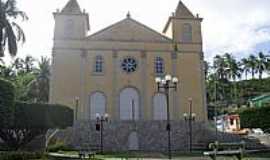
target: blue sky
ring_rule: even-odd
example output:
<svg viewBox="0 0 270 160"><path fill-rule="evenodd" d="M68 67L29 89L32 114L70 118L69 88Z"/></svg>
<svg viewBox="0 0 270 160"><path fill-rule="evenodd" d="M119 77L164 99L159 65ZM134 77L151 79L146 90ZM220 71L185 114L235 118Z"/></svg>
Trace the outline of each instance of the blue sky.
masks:
<svg viewBox="0 0 270 160"><path fill-rule="evenodd" d="M251 53L255 53L261 50L269 52L270 48L270 16L269 12L270 0L182 0L194 14L198 13L204 18L203 25L204 52L207 59L211 59L215 54L219 54L227 52L231 53L237 57L242 57ZM166 22L168 17L176 8L178 0L103 0L78 0L80 6L88 12L90 16L91 34L126 17L126 12L130 11L133 18L160 32L161 32ZM27 12L30 19L26 22L20 23L25 31L27 38L27 42L21 47L18 55L22 57L28 54L39 58L42 55L51 56L51 52L53 35L54 20L52 14L57 8L62 9L68 0L18 0L18 4L19 8Z"/></svg>

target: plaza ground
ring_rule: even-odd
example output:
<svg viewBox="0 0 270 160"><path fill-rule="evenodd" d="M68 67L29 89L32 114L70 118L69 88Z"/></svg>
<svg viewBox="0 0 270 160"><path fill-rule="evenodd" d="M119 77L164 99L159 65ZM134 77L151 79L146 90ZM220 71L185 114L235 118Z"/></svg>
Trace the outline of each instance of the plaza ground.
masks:
<svg viewBox="0 0 270 160"><path fill-rule="evenodd" d="M137 153L131 152L129 153L107 153L104 155L97 155L95 156L96 160L164 160L168 159L167 154L163 153ZM206 156L205 155L204 157L202 152L199 152L195 153L191 153L193 154L185 153L178 153L173 155L172 158L174 160L211 160L211 158ZM270 152L267 152L267 151L263 153L251 154L246 154L244 159L242 160L270 160ZM229 156L227 157L221 157L223 156L219 157L218 156L217 160L236 160L236 157ZM65 154L68 154L73 155L77 152L65 152Z"/></svg>
<svg viewBox="0 0 270 160"><path fill-rule="evenodd" d="M202 157L181 157L177 158L173 158L173 160L211 160L210 158ZM246 159L242 159L245 160L269 160L270 158L244 158ZM217 160L234 160L234 158L224 157L219 157L221 158L217 158ZM148 158L141 158L144 160L166 160L164 159L158 159L152 158L146 159ZM106 158L106 160L123 160L120 158ZM133 158L128 159L131 160L140 160L142 159Z"/></svg>

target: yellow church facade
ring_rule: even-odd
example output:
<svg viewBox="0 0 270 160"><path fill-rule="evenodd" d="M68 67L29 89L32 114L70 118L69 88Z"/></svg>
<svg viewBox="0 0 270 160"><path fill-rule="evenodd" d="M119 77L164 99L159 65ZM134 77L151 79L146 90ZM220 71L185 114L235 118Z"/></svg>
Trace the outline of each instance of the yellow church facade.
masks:
<svg viewBox="0 0 270 160"><path fill-rule="evenodd" d="M201 25L202 19L198 15L194 16L186 6L180 1L175 11L168 19L162 32L158 32L136 20L128 13L125 18L95 33L91 33L88 13L80 8L77 0L69 0L64 8L54 13L55 24L50 87L50 103L64 104L74 109L74 126L70 129L64 131L69 143L73 146L88 147L101 145L100 135L96 128L96 114L103 115L108 114L110 122L104 124L104 149L109 151L130 150L149 150L154 151L167 149L167 100L163 90L158 91L158 87L154 80L158 77L163 77L168 74L178 78L177 89L169 91L169 103L172 143L172 150L182 149L188 147L187 130L184 114L189 112L192 99L192 112L196 114L195 121L193 126L194 136L194 143L203 141L207 138L208 132L204 132L207 119L204 70L203 69L203 57Z"/></svg>
<svg viewBox="0 0 270 160"><path fill-rule="evenodd" d="M167 119L166 106L167 108L166 97L162 91L158 91L155 81L155 77L164 77L167 73L179 79L177 90L171 90L169 94L170 114L171 120L179 123L184 120L183 114L189 112L190 99L192 99L193 111L196 115L196 121L203 123L207 121L207 114L205 92L205 82L203 66L203 58L201 24L202 18L193 15L184 4L180 1L175 11L168 19L162 32L158 32L143 24L137 21L128 13L125 18L95 33L88 34L90 30L90 26L88 14L80 9L79 3L75 0L69 0L65 7L60 11L54 12L55 24L52 69L50 93L50 103L64 104L74 109L76 123L82 122L81 128L86 126L89 120L95 122L96 114L108 114L109 118L112 122L110 127L112 136L117 129L113 130L112 126L114 125L120 128L113 138L107 138L110 140L120 135L119 139L109 144L122 144L119 149L126 146L124 144L130 140L129 134L136 139L147 137L147 133L141 132L140 128L150 128L155 125L161 126L153 123L161 123ZM145 139L135 143L135 148L151 148L152 144L146 144ZM119 130L126 127L131 133ZM155 128L148 133L156 133ZM83 129L76 128L76 131L82 131ZM164 146L162 141L158 147ZM134 148L134 144L126 144L129 145ZM156 139L160 139L157 134ZM118 140L124 137L124 140Z"/></svg>

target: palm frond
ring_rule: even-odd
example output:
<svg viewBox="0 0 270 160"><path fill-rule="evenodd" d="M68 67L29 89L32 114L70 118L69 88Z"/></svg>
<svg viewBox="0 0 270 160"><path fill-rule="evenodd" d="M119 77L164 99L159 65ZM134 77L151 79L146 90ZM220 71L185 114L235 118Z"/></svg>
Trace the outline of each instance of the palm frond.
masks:
<svg viewBox="0 0 270 160"><path fill-rule="evenodd" d="M17 6L16 0L8 0L4 1L0 1L0 57L4 57L5 47L8 47L9 54L13 57L17 54L17 42L21 42L24 43L25 41L25 35L22 29L14 20L18 18L22 18L23 21L28 19L28 17L26 13L18 9Z"/></svg>
<svg viewBox="0 0 270 160"><path fill-rule="evenodd" d="M21 17L23 21L26 20L28 20L28 17L26 13L22 11L18 10L17 6L16 8L17 4L16 0L8 0L4 5L5 14L6 14L10 17L15 19L19 17Z"/></svg>
<svg viewBox="0 0 270 160"><path fill-rule="evenodd" d="M11 23L14 28L16 29L17 41L21 41L23 44L26 40L25 35L22 28L17 24L17 23L13 22Z"/></svg>
<svg viewBox="0 0 270 160"><path fill-rule="evenodd" d="M6 37L7 35L6 39L8 39L8 48L9 52L12 57L16 56L17 52L17 44L16 37L13 30L12 26L8 23L6 30Z"/></svg>

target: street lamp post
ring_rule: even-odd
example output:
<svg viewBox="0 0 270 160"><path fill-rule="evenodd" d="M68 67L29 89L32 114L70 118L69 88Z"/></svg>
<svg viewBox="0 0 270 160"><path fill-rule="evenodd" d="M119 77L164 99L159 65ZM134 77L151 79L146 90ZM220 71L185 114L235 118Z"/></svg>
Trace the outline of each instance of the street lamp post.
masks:
<svg viewBox="0 0 270 160"><path fill-rule="evenodd" d="M158 87L158 91L161 91L159 90L164 89L166 97L167 105L167 122L166 129L168 133L168 156L170 160L172 158L171 151L171 130L170 117L169 100L169 90L172 89L177 90L178 79L177 77L173 77L170 75L166 75L164 78L156 77L155 81Z"/></svg>
<svg viewBox="0 0 270 160"><path fill-rule="evenodd" d="M75 121L77 121L78 117L78 111L79 101L79 97L75 97Z"/></svg>
<svg viewBox="0 0 270 160"><path fill-rule="evenodd" d="M214 109L214 115L215 119L214 117L215 127L215 138L217 142L218 138L218 134L217 119L217 97L218 99L217 94L217 84L218 78L217 71L215 71L214 78L214 83L215 81L214 85L215 83L214 88L214 97L215 99L214 106L215 104Z"/></svg>
<svg viewBox="0 0 270 160"><path fill-rule="evenodd" d="M100 146L101 154L103 154L103 128L104 130L103 124L104 122L108 122L109 115L107 113L103 115L101 115L97 113L96 116L97 123L96 124L96 130L99 131L100 131Z"/></svg>
<svg viewBox="0 0 270 160"><path fill-rule="evenodd" d="M191 154L192 151L192 122L195 121L196 114L194 113L193 113L192 109L193 101L190 97L189 99L189 113L184 113L183 115L186 122L188 121L189 131L189 150Z"/></svg>

